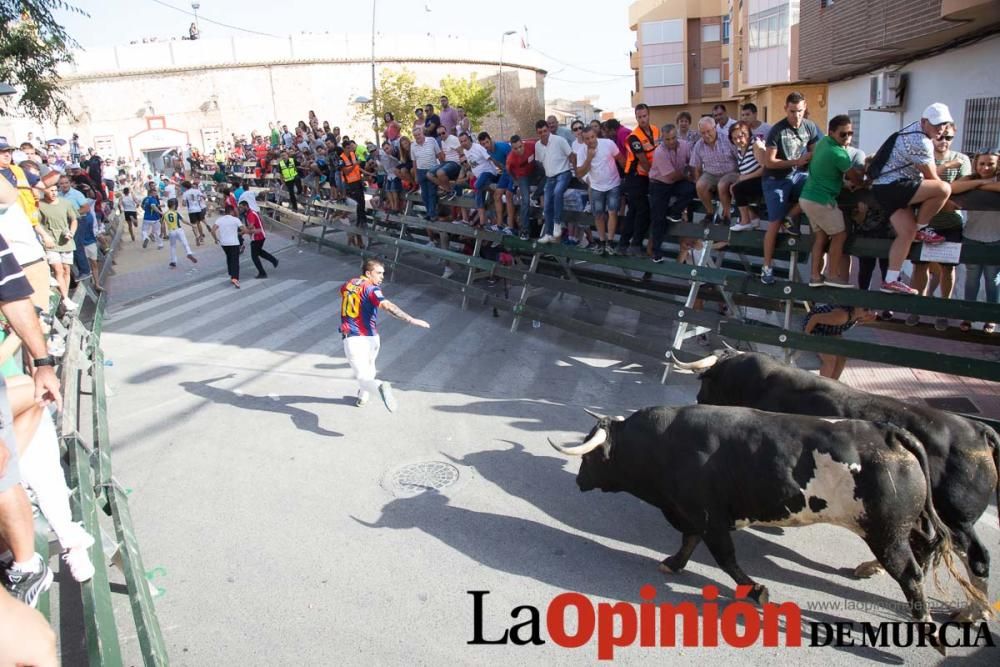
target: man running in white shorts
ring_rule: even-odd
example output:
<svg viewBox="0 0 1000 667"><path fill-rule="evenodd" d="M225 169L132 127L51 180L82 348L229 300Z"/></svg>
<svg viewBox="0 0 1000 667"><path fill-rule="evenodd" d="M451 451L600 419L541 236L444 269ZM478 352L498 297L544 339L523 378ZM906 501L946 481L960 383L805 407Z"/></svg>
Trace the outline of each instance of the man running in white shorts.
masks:
<svg viewBox="0 0 1000 667"><path fill-rule="evenodd" d="M391 315L409 324L424 328L431 327L426 321L411 317L383 296L380 286L383 281L385 272L383 263L376 259L366 259L363 265L361 276L348 281L340 287L342 324L340 330L343 337L345 354L360 387L356 405L360 407L366 404L372 394L377 392L390 412L394 411L397 405L389 382L376 380L375 361L380 348L380 338L377 332L376 325L379 307L383 308Z"/></svg>

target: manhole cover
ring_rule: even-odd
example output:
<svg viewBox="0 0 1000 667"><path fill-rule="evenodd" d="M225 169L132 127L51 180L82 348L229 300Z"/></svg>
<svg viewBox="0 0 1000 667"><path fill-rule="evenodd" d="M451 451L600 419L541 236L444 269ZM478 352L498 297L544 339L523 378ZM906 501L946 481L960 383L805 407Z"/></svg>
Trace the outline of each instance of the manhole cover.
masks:
<svg viewBox="0 0 1000 667"><path fill-rule="evenodd" d="M926 398L923 400L931 407L942 410L970 414L978 414L980 411L973 402L967 398L959 396L948 397Z"/></svg>
<svg viewBox="0 0 1000 667"><path fill-rule="evenodd" d="M459 471L457 467L445 462L433 461L406 465L391 472L387 477L386 482L387 489L395 495L415 495L430 490L439 490L453 485L459 478Z"/></svg>

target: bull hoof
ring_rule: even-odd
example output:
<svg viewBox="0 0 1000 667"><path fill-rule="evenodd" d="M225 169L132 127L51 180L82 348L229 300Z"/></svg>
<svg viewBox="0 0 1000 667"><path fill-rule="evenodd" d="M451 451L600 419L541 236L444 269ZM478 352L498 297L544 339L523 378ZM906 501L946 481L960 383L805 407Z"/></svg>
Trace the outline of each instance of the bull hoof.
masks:
<svg viewBox="0 0 1000 667"><path fill-rule="evenodd" d="M665 559L658 564L657 568L661 573L668 574L677 574L681 570L672 568L668 563L669 559Z"/></svg>
<svg viewBox="0 0 1000 667"><path fill-rule="evenodd" d="M975 623L991 620L993 614L990 608L980 604L972 603L961 609L954 611L950 616L949 621L957 623Z"/></svg>
<svg viewBox="0 0 1000 667"><path fill-rule="evenodd" d="M873 577L884 572L884 568L876 561L870 561L861 564L854 569L853 574L854 578L864 579Z"/></svg>
<svg viewBox="0 0 1000 667"><path fill-rule="evenodd" d="M756 602L761 607L769 603L769 590L763 585L759 584L755 584L748 595L748 598Z"/></svg>

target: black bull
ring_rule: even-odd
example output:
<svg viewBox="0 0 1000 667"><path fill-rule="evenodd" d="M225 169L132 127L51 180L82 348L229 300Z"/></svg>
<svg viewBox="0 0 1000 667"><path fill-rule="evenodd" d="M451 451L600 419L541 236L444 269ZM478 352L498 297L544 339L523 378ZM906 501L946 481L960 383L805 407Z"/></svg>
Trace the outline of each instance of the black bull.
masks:
<svg viewBox="0 0 1000 667"><path fill-rule="evenodd" d="M989 572L989 553L976 534L975 525L995 495L1000 499L998 480L1000 441L995 431L982 423L914 402L910 403L853 389L840 382L789 366L762 353L726 353L702 374L698 402L702 404L749 407L772 412L890 422L909 431L924 445L929 463L933 502L938 513L950 531L956 551L964 561L971 581L986 597ZM989 607L980 604L968 607L962 615L979 617L989 614Z"/></svg>
<svg viewBox="0 0 1000 667"><path fill-rule="evenodd" d="M641 409L626 419L601 417L584 443L570 448L550 442L561 453L583 456L576 483L583 492L596 488L609 492L625 491L657 507L684 538L678 552L662 561L661 570L674 573L684 568L697 545L703 540L718 564L737 584L752 586L751 597L762 603L769 597L765 587L753 581L738 565L730 531L748 524L797 525L827 523L847 528L864 539L879 562L900 585L915 618L929 621L923 587L925 566L942 558L950 566L950 540L930 500L930 481L923 447L909 432L890 424L771 414L751 409L689 406L680 408L658 407Z"/></svg>

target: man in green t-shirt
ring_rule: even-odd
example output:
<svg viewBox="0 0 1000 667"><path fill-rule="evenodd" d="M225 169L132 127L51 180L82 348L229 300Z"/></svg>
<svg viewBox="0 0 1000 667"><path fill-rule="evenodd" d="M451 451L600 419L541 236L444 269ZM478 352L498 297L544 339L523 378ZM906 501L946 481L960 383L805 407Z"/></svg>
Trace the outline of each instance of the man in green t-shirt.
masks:
<svg viewBox="0 0 1000 667"><path fill-rule="evenodd" d="M48 261L58 285L62 300L67 310L74 310L77 306L69 297L70 272L74 261L74 252L76 248L74 237L77 227L77 216L75 207L70 200L60 197L57 184L53 184L45 189L44 198L39 202L40 225L44 231L43 237Z"/></svg>
<svg viewBox="0 0 1000 667"><path fill-rule="evenodd" d="M830 120L828 134L816 144L809 166L808 178L800 196L800 205L809 220L814 238L809 286L851 287L846 269L842 265L843 249L847 234L844 216L837 203L845 177L856 183L860 183L861 175L857 169L852 169L852 160L846 148L854 134L850 118L846 115L837 115ZM829 242L827 278L822 277L823 257Z"/></svg>

